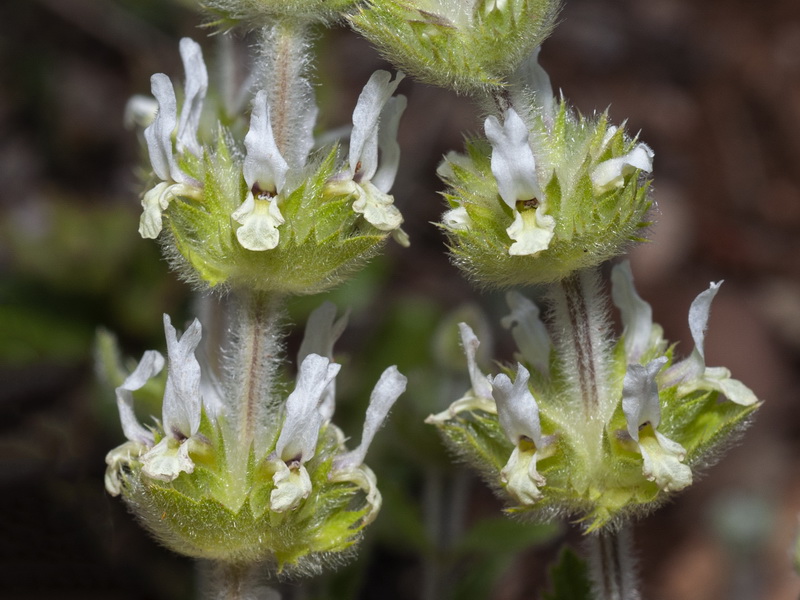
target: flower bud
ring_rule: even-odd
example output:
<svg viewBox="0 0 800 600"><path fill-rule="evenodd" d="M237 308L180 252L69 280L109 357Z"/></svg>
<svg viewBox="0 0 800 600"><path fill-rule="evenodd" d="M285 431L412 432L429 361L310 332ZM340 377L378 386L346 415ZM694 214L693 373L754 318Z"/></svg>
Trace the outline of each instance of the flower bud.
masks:
<svg viewBox="0 0 800 600"><path fill-rule="evenodd" d="M379 48L390 62L422 81L464 92L469 92L504 85L506 79L518 66L550 34L559 5L558 0L372 0L350 19L355 28Z"/></svg>

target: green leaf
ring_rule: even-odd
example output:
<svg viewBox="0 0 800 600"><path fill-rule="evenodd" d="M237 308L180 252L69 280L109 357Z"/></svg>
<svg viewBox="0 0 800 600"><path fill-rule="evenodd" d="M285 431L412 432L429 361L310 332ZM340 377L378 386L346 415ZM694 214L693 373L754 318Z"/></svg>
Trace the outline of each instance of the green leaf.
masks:
<svg viewBox="0 0 800 600"><path fill-rule="evenodd" d="M433 551L431 541L422 519L419 506L404 487L390 478L383 478L380 482L383 504L380 518L375 525L381 533L381 538L388 541L394 549L416 551L428 556Z"/></svg>
<svg viewBox="0 0 800 600"><path fill-rule="evenodd" d="M503 575L514 562L518 554L524 550L550 541L561 530L558 524L533 524L521 523L506 517L495 517L481 520L474 526L459 540L454 549L456 556L460 555L466 559L467 568L457 584L452 597L461 600L482 600L491 596L492 590Z"/></svg>
<svg viewBox="0 0 800 600"><path fill-rule="evenodd" d="M457 550L463 552L478 552L495 554L514 554L534 546L548 542L556 536L561 529L560 525L555 523L543 524L532 524L524 523L505 517L494 517L481 520L469 530L465 534L457 545Z"/></svg>
<svg viewBox="0 0 800 600"><path fill-rule="evenodd" d="M29 309L21 306L0 306L0 329L3 333L0 342L0 360L15 367L45 361L66 364L75 364L85 359L91 346L91 330L82 323L63 318L61 315L51 314L44 310Z"/></svg>
<svg viewBox="0 0 800 600"><path fill-rule="evenodd" d="M561 553L559 562L551 568L550 573L552 592L545 592L542 600L591 600L591 585L589 579L587 564L571 549L565 547Z"/></svg>
<svg viewBox="0 0 800 600"><path fill-rule="evenodd" d="M513 564L514 557L507 555L499 556L485 556L478 560L471 562L455 585L451 597L460 600L484 600L493 596L492 592L497 583Z"/></svg>

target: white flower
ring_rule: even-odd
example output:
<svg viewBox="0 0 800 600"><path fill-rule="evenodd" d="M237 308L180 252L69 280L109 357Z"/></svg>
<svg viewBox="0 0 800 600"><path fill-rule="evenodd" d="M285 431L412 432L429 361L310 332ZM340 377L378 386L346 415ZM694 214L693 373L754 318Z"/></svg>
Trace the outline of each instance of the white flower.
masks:
<svg viewBox="0 0 800 600"><path fill-rule="evenodd" d="M626 355L629 363L640 363L644 354L654 349L660 352L664 350L663 329L658 325L653 323L651 306L639 296L634 286L630 263L626 260L614 266L611 273L612 289L612 301L619 310L624 328L623 332Z"/></svg>
<svg viewBox="0 0 800 600"><path fill-rule="evenodd" d="M492 392L491 383L488 377L482 373L477 363L477 352L480 345L480 342L471 328L465 323L459 323L459 327L462 343L467 361L469 375L472 386L471 391L473 395L480 398L489 399L492 397Z"/></svg>
<svg viewBox="0 0 800 600"><path fill-rule="evenodd" d="M552 344L546 327L540 318L540 310L536 304L516 291L506 293L506 300L512 312L501 319L501 325L510 330L524 360L543 374L547 374L549 370L549 363Z"/></svg>
<svg viewBox="0 0 800 600"><path fill-rule="evenodd" d="M272 127L267 94L266 90L260 90L255 97L251 114L250 127L244 141L246 152L243 167L243 174L249 189L256 187L262 192L277 195L283 190L289 168L276 143Z"/></svg>
<svg viewBox="0 0 800 600"><path fill-rule="evenodd" d="M137 126L145 128L151 124L157 115L158 109L158 102L151 96L137 94L128 99L124 111L123 122L126 128L132 129Z"/></svg>
<svg viewBox="0 0 800 600"><path fill-rule="evenodd" d="M336 457L333 468L339 470L346 470L355 468L362 464L373 438L384 422L391 408L399 396L406 390L407 378L400 373L395 365L384 371L372 391L363 427L361 442L358 447L351 451Z"/></svg>
<svg viewBox="0 0 800 600"><path fill-rule="evenodd" d="M239 208L230 216L241 225L236 232L237 239L244 248L254 251L263 251L275 248L279 242L279 234L278 227L285 222L277 203L277 198L255 197L253 193L249 192L245 200Z"/></svg>
<svg viewBox="0 0 800 600"><path fill-rule="evenodd" d="M129 441L113 449L106 454L105 461L107 466L104 477L104 484L108 493L113 496L118 496L122 492L123 486L123 467L131 463L134 457L139 457L148 447L138 442Z"/></svg>
<svg viewBox="0 0 800 600"><path fill-rule="evenodd" d="M200 46L189 38L182 38L179 45L186 77L184 89L184 103L182 107L176 137L177 152L181 153L187 150L199 158L203 152L197 140L197 134L204 101L208 87L208 77Z"/></svg>
<svg viewBox="0 0 800 600"><path fill-rule="evenodd" d="M270 508L277 513L295 509L307 497L311 490L311 483L304 464L314 456L323 418L319 410L326 387L336 377L341 365L331 363L329 359L315 354L309 354L300 366L295 388L286 401L284 421L277 441L274 458L270 461L274 469L273 481L275 486L270 496Z"/></svg>
<svg viewBox="0 0 800 600"><path fill-rule="evenodd" d="M176 144L178 153L188 152L200 156L202 151L197 140L197 129L208 82L208 77L200 46L188 38L183 38L180 43L180 51L186 74L185 97L179 118L174 89L171 80L165 74L159 73L151 76L151 91L158 104L158 111L149 126L145 129L144 134L153 171L162 181L144 195L142 202L143 210L139 230L141 236L145 238L157 238L162 228L162 214L173 198L181 196L197 198L200 192L200 183L182 171L178 165L173 148L172 136L177 127Z"/></svg>
<svg viewBox="0 0 800 600"><path fill-rule="evenodd" d="M513 223L506 230L509 236L514 242L509 248L509 255L516 256L534 255L548 248L554 234L555 220L552 216L544 214L541 206L520 211L515 211Z"/></svg>
<svg viewBox="0 0 800 600"><path fill-rule="evenodd" d="M536 469L539 452L547 445L541 430L538 406L528 387L530 373L518 362L516 380L512 383L508 376L504 374L497 375L491 382L493 396L497 406L498 419L505 435L515 447L507 463L501 471L501 479L506 485L507 491L518 501L523 504L535 503L542 495L540 489L546 482Z"/></svg>
<svg viewBox="0 0 800 600"><path fill-rule="evenodd" d="M535 158L529 143L529 132L527 126L514 109L510 108L505 112L502 126L495 116L488 117L484 124L487 137L492 146L491 169L497 183L500 196L512 211L515 220L506 230L509 236L514 242L509 249L509 255L534 255L548 247L555 231L555 219L546 213L546 200L537 179Z"/></svg>
<svg viewBox="0 0 800 600"><path fill-rule="evenodd" d="M554 121L554 98L552 86L549 76L539 63L538 59L541 49L539 45L532 53L520 66L514 76L522 85L533 92L535 101L539 108L543 121L550 130Z"/></svg>
<svg viewBox="0 0 800 600"><path fill-rule="evenodd" d="M511 107L505 113L502 126L494 115L489 116L484 123L486 135L492 146L491 169L497 183L500 196L512 210L516 210L517 201L522 200L541 199L543 195L537 178L535 158L529 143L529 131L523 120Z"/></svg>
<svg viewBox="0 0 800 600"><path fill-rule="evenodd" d="M148 380L160 373L164 365L164 358L159 352L150 350L145 352L137 367L133 371L115 391L118 410L124 435L128 440L149 446L154 445L154 437L152 431L142 426L136 417L133 407L134 400L133 392L144 387Z"/></svg>
<svg viewBox="0 0 800 600"><path fill-rule="evenodd" d="M346 453L338 455L334 460L329 479L338 482L349 481L361 487L367 494L366 500L370 507L370 513L365 516L365 524L369 523L376 516L381 504L381 497L376 485L374 473L363 464L368 449L375 435L384 423L390 410L398 398L406 390L407 378L400 373L394 365L386 369L380 377L371 394L362 431L361 441L358 447Z"/></svg>
<svg viewBox="0 0 800 600"><path fill-rule="evenodd" d="M288 464L282 461L274 461L273 465L275 469L272 479L275 486L270 495L270 509L278 513L296 509L302 500L308 497L312 489L310 477L304 466L300 464Z"/></svg>
<svg viewBox="0 0 800 600"><path fill-rule="evenodd" d="M723 367L707 367L705 363L704 350L704 339L712 301L716 295L722 282L710 284L709 289L699 294L690 307L689 316L689 325L695 347L691 355L680 363L672 365L664 374L661 381L662 385L678 385L679 394L687 394L697 390L714 390L720 392L731 401L742 406L749 406L759 402L754 393L741 382L732 378L729 370Z"/></svg>
<svg viewBox="0 0 800 600"><path fill-rule="evenodd" d="M654 153L645 143L638 143L630 152L623 156L609 159L597 165L591 173L591 178L596 195L620 188L624 185L624 178L638 170L649 173L652 171ZM608 131L613 136L617 129L613 128ZM606 138L610 140L608 133Z"/></svg>
<svg viewBox="0 0 800 600"><path fill-rule="evenodd" d="M381 231L393 231L399 228L403 220L389 192L394 182L399 164L400 148L396 138L400 118L407 104L405 96L391 97L403 77L402 72L393 80L387 71L376 71L370 78L360 95L353 113L353 126L350 143L348 172L343 174L346 180L334 180L330 186L336 192L355 196L352 209L363 216L368 222Z"/></svg>
<svg viewBox="0 0 800 600"><path fill-rule="evenodd" d="M435 415L431 415L426 418L425 422L429 424L440 425L453 418L459 413L464 411L481 410L495 415L497 409L492 396L492 386L491 381L480 369L477 363L477 352L480 342L472 329L465 323L459 323L459 328L462 344L467 361L468 371L471 383L471 387L463 397L453 403L444 411Z"/></svg>
<svg viewBox="0 0 800 600"><path fill-rule="evenodd" d="M317 354L333 361L333 346L345 329L348 321L349 311L336 320L336 306L330 302L325 302L311 313L307 322L302 342L297 355L297 364L302 364L306 357L312 354ZM335 378L328 385L323 393L323 397L319 409L324 421L328 421L332 418L335 408Z"/></svg>
<svg viewBox="0 0 800 600"><path fill-rule="evenodd" d="M453 151L449 151L437 168L436 173L441 179L450 180L456 179L456 173L455 168L474 172L475 167L472 160L466 155Z"/></svg>
<svg viewBox="0 0 800 600"><path fill-rule="evenodd" d="M471 225L471 220L465 207L460 206L445 212L442 216L442 221L445 226L454 231L465 231L469 229Z"/></svg>
<svg viewBox="0 0 800 600"><path fill-rule="evenodd" d="M245 138L246 154L243 167L243 174L248 190L245 200L231 215L233 219L242 225L235 231L240 244L248 250L259 251L274 249L279 244L279 234L278 227L285 222L278 205L278 197L284 188L289 166L281 154L274 137L270 119L270 110L266 91L261 90L256 95L251 116L250 128Z"/></svg>
<svg viewBox="0 0 800 600"><path fill-rule="evenodd" d="M179 339L168 315L164 315L164 322L169 362L168 375L164 392L162 425L166 434L181 439L189 438L197 432L200 424L202 404L200 390L201 370L200 365L195 356L195 352L202 336L202 329L199 320L195 319Z"/></svg>
<svg viewBox="0 0 800 600"><path fill-rule="evenodd" d="M661 419L661 415L656 377L667 361L667 357L660 357L651 361L646 365L633 364L629 365L623 381L623 411L626 417L628 434L637 443L643 458L643 474L647 479L656 483L660 489L669 492L681 490L693 483L691 468L681 462L685 459L686 451L682 446L666 437L657 430Z"/></svg>
<svg viewBox="0 0 800 600"><path fill-rule="evenodd" d="M738 380L732 379L730 371L722 367L706 367L704 353L704 339L712 301L721 285L720 281L710 285L709 289L698 295L691 305L689 313L689 324L695 347L690 357L672 365L659 376L660 387L679 386L678 393L685 395L697 390L716 390L735 403L745 406L755 404L758 400L754 393ZM612 271L612 300L619 309L623 320L626 354L630 363L640 363L644 354L662 353L666 345L661 327L652 321L652 311L650 305L639 296L634 288L630 264L626 261L615 266Z"/></svg>
<svg viewBox="0 0 800 600"><path fill-rule="evenodd" d="M133 392L144 387L148 380L159 373L164 365L164 358L159 352L146 351L137 367L115 391L123 432L130 442L109 453L106 459L109 469L107 476L107 487L112 494L118 494L120 489L118 475L114 475L120 462L129 461L132 454L140 455L143 474L164 481L172 481L183 472L191 473L195 469L190 453L197 443L204 443L197 434L199 429L203 404L200 383L201 373L200 366L194 354L202 335L200 323L196 318L180 339L168 316L164 314L164 323L169 364L162 411L163 438L156 444L153 431L144 427L138 422L133 409Z"/></svg>
<svg viewBox="0 0 800 600"><path fill-rule="evenodd" d="M470 158L462 154L452 151L446 154L444 158L437 168L437 175L442 179L446 181L456 179L456 168L468 171L474 171L474 164ZM448 228L455 231L464 231L469 230L472 225L471 219L468 212L464 206L458 206L445 212L442 216L442 223Z"/></svg>
<svg viewBox="0 0 800 600"><path fill-rule="evenodd" d="M148 476L165 481L172 481L182 472L192 473L194 469L194 464L189 456L190 442L198 431L201 419L202 401L200 390L201 369L194 353L200 341L202 332L200 323L196 318L179 340L175 329L171 324L168 316L164 314L164 324L167 342L167 351L169 360L168 373L163 402L162 415L162 426L165 434L162 440L142 456L142 471Z"/></svg>

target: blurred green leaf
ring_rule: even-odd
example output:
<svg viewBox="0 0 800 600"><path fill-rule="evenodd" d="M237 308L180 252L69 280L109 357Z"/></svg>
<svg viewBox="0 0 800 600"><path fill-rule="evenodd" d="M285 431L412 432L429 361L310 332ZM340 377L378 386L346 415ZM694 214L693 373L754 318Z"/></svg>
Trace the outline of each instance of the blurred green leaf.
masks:
<svg viewBox="0 0 800 600"><path fill-rule="evenodd" d="M548 542L559 534L561 527L557 524L527 524L504 517L491 517L480 521L467 531L455 547L455 551L467 567L459 577L452 597L461 600L484 600L491 595L492 589L503 574L513 563L519 552Z"/></svg>
<svg viewBox="0 0 800 600"><path fill-rule="evenodd" d="M453 592L449 597L460 600L485 600L491 596L492 589L501 576L510 566L515 558L511 555L503 554L498 556L488 555L470 563L457 580Z"/></svg>
<svg viewBox="0 0 800 600"><path fill-rule="evenodd" d="M534 524L522 523L506 517L492 517L480 521L467 531L457 545L457 551L462 552L474 552L511 555L534 546L549 542L561 532L561 526L556 523Z"/></svg>
<svg viewBox="0 0 800 600"><path fill-rule="evenodd" d="M31 310L24 307L0 305L0 361L13 366L18 366L43 361L74 364L84 359L91 344L92 332L80 323L76 323L60 315Z"/></svg>
<svg viewBox="0 0 800 600"><path fill-rule="evenodd" d="M390 477L381 477L379 483L383 499L382 510L375 527L382 541L397 550L408 549L425 554L431 553L431 543L423 522L418 502L409 495L407 487Z"/></svg>
<svg viewBox="0 0 800 600"><path fill-rule="evenodd" d="M122 207L81 203L76 198L46 199L19 210L0 222L0 250L10 258L8 273L0 282L0 362L17 367L45 361L72 364L88 361L95 328L101 323L122 334L127 341L136 340L147 347L162 336L160 313L165 311L171 296L181 298L185 293L170 277L155 245L143 243L136 233L134 214Z"/></svg>
<svg viewBox="0 0 800 600"><path fill-rule="evenodd" d="M543 595L543 600L591 600L591 585L589 580L587 564L573 551L569 548L564 548L561 553L559 562L552 567L550 572L552 592L548 592Z"/></svg>

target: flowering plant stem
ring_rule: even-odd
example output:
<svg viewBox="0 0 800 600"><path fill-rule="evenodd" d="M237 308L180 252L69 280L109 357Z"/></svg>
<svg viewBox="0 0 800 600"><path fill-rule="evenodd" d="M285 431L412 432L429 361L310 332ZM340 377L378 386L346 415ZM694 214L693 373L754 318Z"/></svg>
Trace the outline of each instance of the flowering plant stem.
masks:
<svg viewBox="0 0 800 600"><path fill-rule="evenodd" d="M573 373L587 428L587 448L596 447L595 456L601 456L605 424L604 408L608 405L603 383L608 380L606 370L608 346L609 305L602 290L600 274L596 268L578 272L554 285L551 294L552 315L554 322L560 360L565 361L565 373ZM614 530L604 528L588 538L587 546L594 600L635 600L639 598L633 565L631 540L627 529Z"/></svg>
<svg viewBox="0 0 800 600"><path fill-rule="evenodd" d="M576 374L580 399L585 417L590 418L597 414L600 407L602 390L599 384L604 367L603 356L605 352L604 333L608 320L606 316L607 306L599 284L600 278L596 269L588 269L571 275L554 286L552 291L554 311L553 315L561 345L559 356L570 363L572 368L565 372Z"/></svg>
<svg viewBox="0 0 800 600"><path fill-rule="evenodd" d="M238 441L233 468L242 475L236 479L243 482L257 424L274 414L274 406L277 400L273 399L281 347L280 322L284 304L283 297L252 291L234 293L233 335L228 353L228 368L233 376L234 404L230 414L235 415L233 426ZM310 83L303 77L309 61L305 27L300 23L289 20L281 20L261 30L260 84L267 90L272 111L270 117L276 145L284 156L291 156L292 137L297 135L297 122L303 118L295 110L304 104L301 99L310 93Z"/></svg>
<svg viewBox="0 0 800 600"><path fill-rule="evenodd" d="M203 324L196 318L182 332L164 315L167 356L149 350L114 390L126 442L107 454L106 489L113 495L123 497L157 539L177 552L206 561L199 588L207 598L261 600L276 596L266 585L268 577L314 574L352 549L383 503L374 473L364 462L368 448L408 381L394 365L384 371L372 391L358 447L349 449L345 435L332 421L335 409L335 379L342 366L334 361L333 346L347 323L328 302L311 313L298 356L294 389L286 394L283 313L286 298L330 289L368 260L391 233L405 241L401 215L389 193L397 171L400 149L395 136L407 99L393 95L403 76L379 70L369 79L355 106L347 160L342 158L337 142L314 154L317 107L311 82L312 57L309 33L312 25L332 19L349 1L308 0L241 4L226 1L215 7L224 20L247 19L257 37L255 63L236 92L229 47L223 45L223 103L212 87L208 104L209 76L200 44L186 37L178 45L186 76L181 95L168 75L159 72L150 79L153 97L141 111L154 185L143 194L139 234L148 239L162 238L166 255L187 280L206 292L208 285L227 294L209 318L211 335L203 339ZM163 392L162 417L153 427L142 424L133 409L136 396Z"/></svg>
<svg viewBox="0 0 800 600"><path fill-rule="evenodd" d="M306 104L303 100L313 93L311 85L305 75L310 63L310 56L307 27L301 23L289 20L281 20L261 30L261 80L257 82L257 87L266 89L271 112L270 117L275 143L282 154L291 165L293 140L302 129L303 114L298 114L298 110Z"/></svg>
<svg viewBox="0 0 800 600"><path fill-rule="evenodd" d="M586 544L589 557L590 576L593 584L593 599L598 600L640 600L631 545L631 537L627 528L623 528L617 531L602 530L598 533L589 537Z"/></svg>
<svg viewBox="0 0 800 600"><path fill-rule="evenodd" d="M280 600L280 595L274 589L266 587L261 580L263 569L253 565L239 565L214 562L200 563L200 578L199 586L201 590L200 597L204 600Z"/></svg>
<svg viewBox="0 0 800 600"><path fill-rule="evenodd" d="M235 404L229 414L235 415L235 421L232 425L236 432L238 447L234 452L236 457L233 468L241 472L242 476L236 479L243 482L257 425L274 412L274 406L277 401L274 396L277 371L279 367L282 346L280 328L284 302L283 298L255 292L239 294L235 301L233 332L227 359L228 368L233 378L233 390L232 399Z"/></svg>

